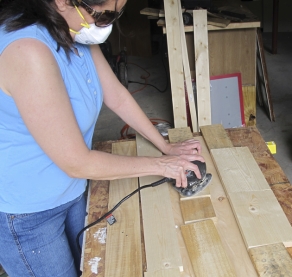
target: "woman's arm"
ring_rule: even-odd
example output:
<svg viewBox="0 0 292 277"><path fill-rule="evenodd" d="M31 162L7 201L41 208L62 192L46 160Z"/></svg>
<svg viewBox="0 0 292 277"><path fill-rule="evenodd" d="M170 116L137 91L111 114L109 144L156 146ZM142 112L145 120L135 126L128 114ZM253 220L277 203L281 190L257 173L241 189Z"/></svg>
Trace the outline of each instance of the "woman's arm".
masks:
<svg viewBox="0 0 292 277"><path fill-rule="evenodd" d="M167 143L150 121L132 96L118 80L103 55L99 47L94 44L91 48L92 55L99 75L104 93L104 103L121 118L128 124L144 137L153 143L159 150L165 154L175 155L186 154L201 154L201 147L199 142L194 140L188 140L187 142L176 144L171 144Z"/></svg>
<svg viewBox="0 0 292 277"><path fill-rule="evenodd" d="M75 118L67 92L61 76L59 68L50 50L42 42L32 39L22 39L12 43L5 49L0 57L0 86L7 94L12 96L27 127L37 142L47 155L65 172L71 177L91 179L113 179L129 177L152 175L159 175L176 179L178 185L186 186L185 170L193 170L198 175L198 168L189 161L197 159L204 161L202 157L197 155L179 156L164 156L160 158L140 157L126 157L113 155L88 149L84 141ZM106 95L107 103L109 100Z"/></svg>

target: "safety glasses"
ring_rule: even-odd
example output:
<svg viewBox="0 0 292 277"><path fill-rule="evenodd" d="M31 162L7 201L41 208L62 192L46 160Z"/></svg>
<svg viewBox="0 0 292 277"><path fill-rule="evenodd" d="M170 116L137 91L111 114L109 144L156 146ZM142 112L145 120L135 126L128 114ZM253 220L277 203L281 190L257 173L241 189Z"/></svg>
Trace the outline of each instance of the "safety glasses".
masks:
<svg viewBox="0 0 292 277"><path fill-rule="evenodd" d="M95 21L95 25L99 27L106 27L110 25L115 21L120 18L124 11L125 7L125 6L122 8L120 12L113 11L109 10L105 10L101 12L99 12L95 10L86 3L83 1L78 0L79 4L93 17Z"/></svg>

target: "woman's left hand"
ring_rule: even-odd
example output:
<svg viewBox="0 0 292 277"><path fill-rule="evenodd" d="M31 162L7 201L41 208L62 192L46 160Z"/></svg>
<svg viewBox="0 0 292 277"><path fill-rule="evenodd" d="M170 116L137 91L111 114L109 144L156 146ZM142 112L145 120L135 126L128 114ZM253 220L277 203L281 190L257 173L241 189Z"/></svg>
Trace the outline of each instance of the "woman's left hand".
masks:
<svg viewBox="0 0 292 277"><path fill-rule="evenodd" d="M201 154L201 147L200 142L194 139L190 139L183 142L173 143L169 143L164 151L164 154L169 155L186 155Z"/></svg>

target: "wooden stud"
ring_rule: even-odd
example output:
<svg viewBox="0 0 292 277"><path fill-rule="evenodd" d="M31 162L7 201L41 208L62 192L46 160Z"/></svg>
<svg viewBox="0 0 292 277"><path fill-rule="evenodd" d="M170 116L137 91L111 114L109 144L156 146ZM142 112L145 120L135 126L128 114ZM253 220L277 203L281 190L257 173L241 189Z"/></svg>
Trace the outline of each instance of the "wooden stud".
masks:
<svg viewBox="0 0 292 277"><path fill-rule="evenodd" d="M209 63L208 40L207 18L207 14L206 10L194 10L193 13L194 37L195 58L196 64L196 86L198 109L198 123L199 127L211 124L211 112L210 89L210 82Z"/></svg>
<svg viewBox="0 0 292 277"><path fill-rule="evenodd" d="M192 128L193 132L195 132L199 131L198 127L197 116L196 106L194 94L193 90L192 81L189 62L187 50L186 38L184 30L184 25L182 15L181 5L179 2L178 6L179 22L180 27L181 41L182 55L184 74L186 90L188 99L188 103L190 112Z"/></svg>
<svg viewBox="0 0 292 277"><path fill-rule="evenodd" d="M187 125L186 104L185 97L184 78L183 74L182 55L182 50L181 46L179 21L178 8L178 1L164 0L165 18L166 26L168 54L169 60L169 64L171 87L173 108L174 126L179 128L180 127L186 127Z"/></svg>

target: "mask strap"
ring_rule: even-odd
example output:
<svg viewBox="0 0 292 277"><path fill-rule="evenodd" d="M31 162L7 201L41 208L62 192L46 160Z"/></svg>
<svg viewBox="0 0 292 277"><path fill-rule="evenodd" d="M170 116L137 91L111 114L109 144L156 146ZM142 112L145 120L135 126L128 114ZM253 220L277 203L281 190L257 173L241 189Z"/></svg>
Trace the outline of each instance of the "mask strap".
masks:
<svg viewBox="0 0 292 277"><path fill-rule="evenodd" d="M81 23L81 26L85 27L89 29L90 27L90 26L86 21L84 17L76 5L74 5L75 8L82 19L83 19L84 23Z"/></svg>

